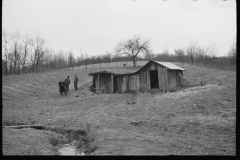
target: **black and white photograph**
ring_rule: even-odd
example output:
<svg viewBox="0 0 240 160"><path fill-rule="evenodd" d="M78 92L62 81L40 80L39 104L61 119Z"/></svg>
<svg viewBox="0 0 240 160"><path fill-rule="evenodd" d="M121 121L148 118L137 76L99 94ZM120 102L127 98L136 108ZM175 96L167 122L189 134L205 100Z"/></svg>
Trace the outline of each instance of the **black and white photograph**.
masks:
<svg viewBox="0 0 240 160"><path fill-rule="evenodd" d="M2 0L2 156L9 156L145 156L149 155L160 156L236 156L236 72L237 8L235 0Z"/></svg>

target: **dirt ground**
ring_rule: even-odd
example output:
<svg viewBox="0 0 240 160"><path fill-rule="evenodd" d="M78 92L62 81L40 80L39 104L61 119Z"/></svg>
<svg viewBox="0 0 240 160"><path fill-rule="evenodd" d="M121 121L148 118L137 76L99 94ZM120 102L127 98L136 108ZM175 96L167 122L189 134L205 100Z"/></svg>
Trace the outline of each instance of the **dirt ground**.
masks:
<svg viewBox="0 0 240 160"><path fill-rule="evenodd" d="M207 82L207 86L199 86L183 89L178 91L165 93L157 92L146 92L119 94L91 94L87 89L92 79L87 74L95 69L80 70L68 71L61 71L10 76L6 76L2 78L2 97L3 101L2 118L3 123L11 122L13 123L42 124L46 126L76 127L80 128L89 123L95 136L95 145L99 148L91 154L94 155L236 155L236 72L216 70L193 66L176 64L185 69L184 77L191 82L198 83L203 79ZM16 131L11 131L12 134L3 130L3 154L9 154L13 153L21 154L16 147L11 143L12 137ZM71 80L69 95L60 95L58 88L58 80L69 75ZM74 91L73 80L76 73L79 78L80 91ZM132 99L137 102L134 104L127 104L128 99ZM39 152L39 154L47 155L50 152ZM73 96L78 93L78 97ZM24 154L31 154L27 152Z"/></svg>

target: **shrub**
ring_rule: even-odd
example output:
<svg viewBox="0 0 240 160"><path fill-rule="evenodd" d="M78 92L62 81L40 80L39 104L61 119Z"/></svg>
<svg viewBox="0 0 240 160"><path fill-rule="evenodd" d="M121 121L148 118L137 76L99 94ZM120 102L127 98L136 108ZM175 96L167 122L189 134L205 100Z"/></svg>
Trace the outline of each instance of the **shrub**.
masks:
<svg viewBox="0 0 240 160"><path fill-rule="evenodd" d="M94 144L93 143L95 140L95 133L91 130L89 129L91 128L89 124L88 124L81 129L72 128L54 127L49 127L45 129L63 135L67 138L68 142L69 143L70 143L74 140L76 140L76 148L81 149L81 148L85 148L85 151L83 151L87 154L89 154L93 152L97 149L97 146ZM50 139L50 143L54 146L61 142L60 141L59 139L55 137L51 137Z"/></svg>
<svg viewBox="0 0 240 160"><path fill-rule="evenodd" d="M17 125L16 121L13 119L9 120L3 120L2 123L3 126L13 126Z"/></svg>
<svg viewBox="0 0 240 160"><path fill-rule="evenodd" d="M49 140L51 145L55 146L59 143L59 139L58 139L54 137L50 137Z"/></svg>

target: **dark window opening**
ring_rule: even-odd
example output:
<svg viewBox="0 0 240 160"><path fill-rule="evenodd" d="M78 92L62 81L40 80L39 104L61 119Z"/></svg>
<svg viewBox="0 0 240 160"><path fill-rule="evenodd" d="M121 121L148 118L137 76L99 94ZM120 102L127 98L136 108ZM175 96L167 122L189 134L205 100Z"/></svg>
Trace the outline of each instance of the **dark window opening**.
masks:
<svg viewBox="0 0 240 160"><path fill-rule="evenodd" d="M156 70L151 70L153 71L149 71L150 75L150 83L151 89L158 89L159 88L158 77L158 71Z"/></svg>

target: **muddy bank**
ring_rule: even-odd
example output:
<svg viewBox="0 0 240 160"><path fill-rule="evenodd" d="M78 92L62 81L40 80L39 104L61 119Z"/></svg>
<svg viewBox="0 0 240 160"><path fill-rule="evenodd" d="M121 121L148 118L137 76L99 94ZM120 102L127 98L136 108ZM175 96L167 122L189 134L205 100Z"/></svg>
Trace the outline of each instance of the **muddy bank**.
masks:
<svg viewBox="0 0 240 160"><path fill-rule="evenodd" d="M89 155L97 149L97 146L93 144L94 140L95 140L95 136L89 126L87 128L83 129L72 128L54 127L47 128L47 130L60 134L67 138L67 143L62 143L57 140L58 139L53 139L52 138L51 143L54 147L56 151L57 149L58 155Z"/></svg>

